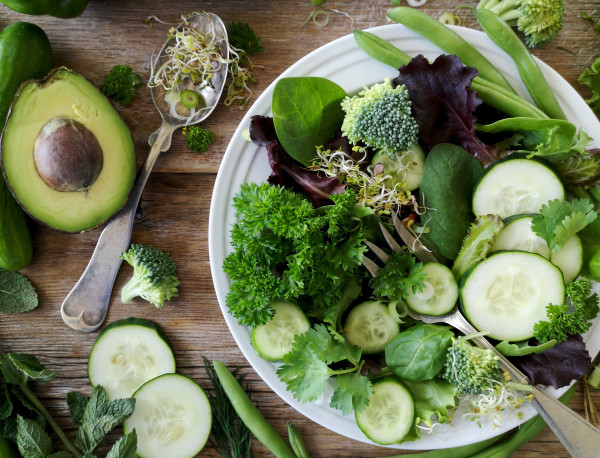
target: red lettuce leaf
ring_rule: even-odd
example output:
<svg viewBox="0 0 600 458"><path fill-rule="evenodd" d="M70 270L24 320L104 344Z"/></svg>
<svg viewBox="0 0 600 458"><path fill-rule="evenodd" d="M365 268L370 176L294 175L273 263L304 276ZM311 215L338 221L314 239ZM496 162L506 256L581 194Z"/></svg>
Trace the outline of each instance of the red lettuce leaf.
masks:
<svg viewBox="0 0 600 458"><path fill-rule="evenodd" d="M483 142L477 138L473 125L476 119L473 113L478 106L482 104L482 100L477 97L476 92L470 89L472 79L477 75L477 70L471 67L464 66L458 57L453 55L439 55L431 65L423 55L418 55L399 69L399 76L392 81L396 85L405 85L412 103L412 113L419 126L419 140L430 148L440 143L454 143L465 149L485 166L490 164L498 158L495 152L489 150Z"/></svg>
<svg viewBox="0 0 600 458"><path fill-rule="evenodd" d="M569 385L571 381L580 379L588 370L592 362L581 336L577 335L572 335L567 341L557 344L553 347L539 354L532 354L525 357L512 359L529 378L533 384L541 384L558 388Z"/></svg>
<svg viewBox="0 0 600 458"><path fill-rule="evenodd" d="M272 171L267 181L271 184L283 186L291 188L306 195L316 207L332 204L330 197L333 194L344 193L345 185L335 177L327 177L323 174L308 170L304 166L289 155L278 141L275 131L272 118L264 116L252 116L250 127L250 137L254 144L266 147L270 166Z"/></svg>

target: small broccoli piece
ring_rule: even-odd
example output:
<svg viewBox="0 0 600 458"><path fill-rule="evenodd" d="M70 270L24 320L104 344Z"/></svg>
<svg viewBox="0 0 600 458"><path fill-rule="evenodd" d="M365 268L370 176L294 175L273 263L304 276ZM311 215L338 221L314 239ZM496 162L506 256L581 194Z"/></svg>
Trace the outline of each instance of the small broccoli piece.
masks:
<svg viewBox="0 0 600 458"><path fill-rule="evenodd" d="M121 291L121 302L126 303L139 296L153 304L159 308L163 306L164 302L178 296L178 287L180 283L176 275L176 268L175 263L171 255L152 245L142 244L132 244L129 250L121 254L120 258L129 263L134 269L133 276Z"/></svg>
<svg viewBox="0 0 600 458"><path fill-rule="evenodd" d="M135 94L135 88L141 84L141 78L133 70L130 66L114 65L104 79L100 89L107 96L112 97L124 106L130 105Z"/></svg>
<svg viewBox="0 0 600 458"><path fill-rule="evenodd" d="M446 362L444 368L439 376L448 382L453 384L457 387L458 391L464 394L479 394L491 388L501 375L501 370L498 362L499 358L491 349L484 349L470 343L469 340L481 334L466 336L461 336L456 338L452 337L452 345L447 349Z"/></svg>
<svg viewBox="0 0 600 458"><path fill-rule="evenodd" d="M491 10L504 20L512 27L517 27L519 31L523 33L527 46L531 48L536 48L546 44L553 40L562 27L562 19L565 5L563 0L481 0L476 8Z"/></svg>
<svg viewBox="0 0 600 458"><path fill-rule="evenodd" d="M192 126L182 128L182 132L185 137L186 141L186 145L192 150L199 153L205 152L208 148L215 140L215 135L213 132L196 125Z"/></svg>
<svg viewBox="0 0 600 458"><path fill-rule="evenodd" d="M341 129L344 136L348 137L349 141L356 145L360 143L384 153L394 156L407 150L417 141L418 125L411 113L411 102L406 89L404 85L393 87L390 78L386 78L383 83L373 85L369 88L365 87L357 96L347 97L341 102L345 115Z"/></svg>

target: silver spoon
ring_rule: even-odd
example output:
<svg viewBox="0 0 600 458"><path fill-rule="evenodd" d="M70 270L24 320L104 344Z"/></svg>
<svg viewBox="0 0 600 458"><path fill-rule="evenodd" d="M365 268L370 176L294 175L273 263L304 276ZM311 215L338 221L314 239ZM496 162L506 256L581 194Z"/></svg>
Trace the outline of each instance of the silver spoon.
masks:
<svg viewBox="0 0 600 458"><path fill-rule="evenodd" d="M129 248L134 217L142 191L152 168L160 152L168 150L171 144L172 134L177 128L201 122L209 116L217 104L224 87L227 74L227 65L223 64L215 71L210 85L201 90L201 94L204 98L205 106L197 111L190 120L182 119L180 112L172 112L169 103L165 100L166 90L159 85L150 88L153 101L162 118L161 127L149 137L151 149L137 176L131 193L124 207L113 219L102 232L88 265L77 283L65 299L61 308L61 314L64 321L68 326L77 331L90 332L98 328L104 321L108 308L114 281L121 262L119 255ZM229 59L229 49L226 30L222 21L217 15L210 13L200 13L192 16L177 27L178 31L185 27L192 27L203 35L213 27L219 52L224 59ZM159 68L168 58L165 54L166 49L174 39L169 39L163 46L153 64L153 69ZM183 90L194 85L191 81L185 81L179 89Z"/></svg>

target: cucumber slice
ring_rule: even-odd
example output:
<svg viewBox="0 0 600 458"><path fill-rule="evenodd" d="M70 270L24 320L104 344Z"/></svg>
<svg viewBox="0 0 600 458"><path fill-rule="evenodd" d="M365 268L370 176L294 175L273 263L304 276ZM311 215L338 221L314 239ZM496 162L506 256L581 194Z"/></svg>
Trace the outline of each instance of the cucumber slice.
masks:
<svg viewBox="0 0 600 458"><path fill-rule="evenodd" d="M196 456L204 447L210 434L212 419L210 403L204 391L196 382L185 376L178 374L164 374L147 382L138 389L133 396L136 401L134 413L124 422L123 427L125 435L135 429L137 436L137 455L144 458L186 458Z"/></svg>
<svg viewBox="0 0 600 458"><path fill-rule="evenodd" d="M565 244L562 249L555 253L552 253L550 257L551 262L560 268L563 273L565 284L567 284L574 280L580 273L583 263L583 248L581 240L578 235L573 235Z"/></svg>
<svg viewBox="0 0 600 458"><path fill-rule="evenodd" d="M405 299L409 307L415 311L422 314L438 316L450 312L455 306L458 299L458 285L451 270L444 265L437 263L426 263L423 268L426 274L425 282L425 287L423 291L416 293L411 292Z"/></svg>
<svg viewBox="0 0 600 458"><path fill-rule="evenodd" d="M135 391L147 381L163 374L175 372L176 368L175 359L170 342L158 324L150 320L135 318L127 318L113 322L109 325L98 335L90 353L88 361L88 376L92 386L100 385L105 388L110 400L131 397Z"/></svg>
<svg viewBox="0 0 600 458"><path fill-rule="evenodd" d="M362 354L373 354L382 352L387 344L399 333L399 324L390 313L388 306L379 301L365 301L352 308L348 315L344 327L346 340L352 345L356 345L362 348Z"/></svg>
<svg viewBox="0 0 600 458"><path fill-rule="evenodd" d="M383 182L386 186L392 188L399 184L404 190L411 191L417 189L420 185L426 157L423 148L416 142L409 150L392 158L390 155L383 153L376 153L371 162L371 167L379 163L383 164L384 169L383 174L391 176Z"/></svg>
<svg viewBox="0 0 600 458"><path fill-rule="evenodd" d="M583 261L583 250L580 238L576 235L570 238L563 248L559 251L555 253L551 253L544 239L538 236L532 229L532 216L524 215L513 219L505 226L498 236L496 242L492 248L492 252L504 250L517 250L540 254L540 255L550 259L552 263L559 267L563 273L565 285L577 277L582 267Z"/></svg>
<svg viewBox="0 0 600 458"><path fill-rule="evenodd" d="M527 159L520 155L515 157L511 156L506 159L497 162L486 170L485 174L475 188L472 205L473 211L476 215L494 214L504 218L514 215L526 213L538 213L542 205L553 199L564 200L565 196L564 186L556 174L545 162L535 159Z"/></svg>
<svg viewBox="0 0 600 458"><path fill-rule="evenodd" d="M405 437L412 427L414 418L414 402L410 392L403 383L393 377L387 377L373 383L373 393L368 405L360 412L355 412L355 416L358 426L369 439L378 444L387 445L399 442Z"/></svg>
<svg viewBox="0 0 600 458"><path fill-rule="evenodd" d="M507 250L516 250L536 253L546 258L549 258L550 252L545 240L537 235L532 228L532 216L528 215L524 215L513 219L505 225L499 234L491 250L493 252Z"/></svg>
<svg viewBox="0 0 600 458"><path fill-rule="evenodd" d="M284 355L292 350L292 346L295 336L307 332L310 327L310 322L301 308L296 304L289 302L279 302L271 305L275 311L274 317L268 323L253 328L251 334L251 343L258 354L264 359L270 361L277 361L282 360Z"/></svg>
<svg viewBox="0 0 600 458"><path fill-rule="evenodd" d="M534 324L547 318L546 309L547 304L563 304L565 293L563 275L559 268L540 255L521 251L505 251L493 254L476 265L471 272L463 277L460 295L461 307L466 317L479 331L488 332L487 336L497 340L522 341L532 337Z"/></svg>

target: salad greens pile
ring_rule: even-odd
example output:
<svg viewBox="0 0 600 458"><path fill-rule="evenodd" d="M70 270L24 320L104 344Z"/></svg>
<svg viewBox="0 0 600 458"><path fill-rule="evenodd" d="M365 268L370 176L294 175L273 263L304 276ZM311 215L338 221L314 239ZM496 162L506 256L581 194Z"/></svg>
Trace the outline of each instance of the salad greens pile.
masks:
<svg viewBox="0 0 600 458"><path fill-rule="evenodd" d="M526 386L515 383L500 371L495 354L480 349L448 326L425 324L408 317L407 310L415 294L424 303L446 291L436 287L421 261L406 245L395 251L387 249L393 215L429 249L461 292L471 272L497 251L496 240L521 214L510 213L504 220L496 214L474 214L474 190L495 166L514 159L542 165L566 198L548 199L530 217L530 235L523 236L527 246L509 248L541 257L555 269L566 269L557 258L568 244L576 246L574 281L561 271L565 282L562 303L546 304L545 318L536 322L527 339L516 342L506 340L494 342L533 382L562 388L583 375L592 363L581 335L589 330L599 310L598 296L593 290L593 280L600 281L600 222L598 215L600 168L599 150L587 147L592 138L565 119L554 119L499 83L486 80L474 67L465 65L460 52L440 56L430 63L424 56L409 57L374 35L357 31L356 40L367 53L390 65L399 64L398 75L351 95L332 81L314 77L280 78L273 91L273 117L253 116L250 127L250 140L266 149L271 169L267 184L244 183L233 199L236 221L231 230L232 251L222 266L232 282L225 302L240 324L252 327L269 326L275 313L270 304L287 301L298 305L312 324L306 333L289 336L291 344L276 373L299 402L320 400L330 383L333 389L329 405L347 415L368 410L380 381L394 380L412 393L414 414L409 432L396 442L418 439L422 431L430 431L436 423L450 423L461 395L468 400L466 418L499 426L504 409L517 408L529 399ZM382 306L370 308L373 316L361 316L361 330L348 326L349 317L371 300ZM370 251L386 264L373 270L363 266ZM370 437L367 430L356 415L360 428ZM527 302L529 292L523 291L521 300Z"/></svg>

